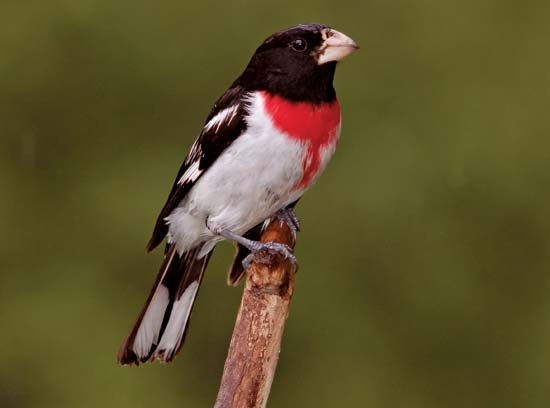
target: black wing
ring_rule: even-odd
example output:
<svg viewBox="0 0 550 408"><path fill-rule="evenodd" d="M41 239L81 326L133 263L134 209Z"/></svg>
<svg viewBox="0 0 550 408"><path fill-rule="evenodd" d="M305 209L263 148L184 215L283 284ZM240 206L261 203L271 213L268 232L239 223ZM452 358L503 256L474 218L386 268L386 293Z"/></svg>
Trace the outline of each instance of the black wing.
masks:
<svg viewBox="0 0 550 408"><path fill-rule="evenodd" d="M246 111L246 91L240 86L234 85L216 102L206 121L201 133L193 145L185 160L180 168L165 205L158 216L151 239L147 245L147 251L151 251L163 241L168 231L168 226L165 219L179 204L197 181L231 143L245 131L246 127L245 117Z"/></svg>

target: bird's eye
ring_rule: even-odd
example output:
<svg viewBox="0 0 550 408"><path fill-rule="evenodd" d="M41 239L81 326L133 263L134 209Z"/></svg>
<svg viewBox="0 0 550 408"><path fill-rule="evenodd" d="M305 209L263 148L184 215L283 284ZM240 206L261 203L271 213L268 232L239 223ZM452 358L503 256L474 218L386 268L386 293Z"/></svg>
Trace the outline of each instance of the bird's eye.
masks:
<svg viewBox="0 0 550 408"><path fill-rule="evenodd" d="M306 50L307 48L307 42L303 39L295 39L291 44L292 48L296 51L302 52Z"/></svg>

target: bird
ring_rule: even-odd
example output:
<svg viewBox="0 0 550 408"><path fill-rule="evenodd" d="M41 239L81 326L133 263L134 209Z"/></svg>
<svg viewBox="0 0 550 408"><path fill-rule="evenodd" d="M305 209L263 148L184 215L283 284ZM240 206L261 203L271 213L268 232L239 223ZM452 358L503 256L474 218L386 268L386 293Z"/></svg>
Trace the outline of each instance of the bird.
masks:
<svg viewBox="0 0 550 408"><path fill-rule="evenodd" d="M126 365L157 361L171 362L182 346L188 327L191 313L207 264L216 244L224 240L233 241L238 247L228 277L228 284L234 286L239 283L250 260L266 251L281 254L295 263L291 248L275 242L260 243L259 238L266 221L277 213L295 232L300 226L293 209L296 203L320 176L333 156L340 136L341 113L333 82L337 63L359 48L354 40L329 26L317 23L308 23L294 26L275 33L260 44L242 73L216 102L206 119L203 128L180 167L166 202L159 214L147 248L148 253L166 240L164 258L150 294L136 322L121 346L117 357L119 363Z"/></svg>

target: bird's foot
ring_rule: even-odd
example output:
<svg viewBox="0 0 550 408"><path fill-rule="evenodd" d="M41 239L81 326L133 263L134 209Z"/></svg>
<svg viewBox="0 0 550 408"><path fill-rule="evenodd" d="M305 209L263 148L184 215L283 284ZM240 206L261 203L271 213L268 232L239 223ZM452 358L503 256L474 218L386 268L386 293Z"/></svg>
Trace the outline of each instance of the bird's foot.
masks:
<svg viewBox="0 0 550 408"><path fill-rule="evenodd" d="M275 242L267 242L265 243L254 241L254 245L250 248L251 252L242 262L244 269L248 269L252 261L269 264L272 260L274 255L278 254L282 255L285 259L289 260L292 264L296 264L296 259L291 248L287 245Z"/></svg>
<svg viewBox="0 0 550 408"><path fill-rule="evenodd" d="M287 245L275 242L268 242L264 243L259 241L254 241L226 229L211 229L215 234L238 243L251 251L251 252L243 261L243 265L245 269L248 267L253 260L263 263L270 263L274 254L281 254L285 259L289 260L294 264L296 263L296 259L291 248Z"/></svg>
<svg viewBox="0 0 550 408"><path fill-rule="evenodd" d="M291 231L294 239L296 239L296 235L300 230L300 222L293 209L294 208L286 207L281 209L276 213L276 217L277 217L283 222L287 224Z"/></svg>

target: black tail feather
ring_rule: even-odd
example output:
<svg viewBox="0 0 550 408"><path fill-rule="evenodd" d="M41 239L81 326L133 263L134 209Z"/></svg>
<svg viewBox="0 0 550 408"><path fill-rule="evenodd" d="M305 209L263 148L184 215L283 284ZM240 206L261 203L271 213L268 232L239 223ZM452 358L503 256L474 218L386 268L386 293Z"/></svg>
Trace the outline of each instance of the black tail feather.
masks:
<svg viewBox="0 0 550 408"><path fill-rule="evenodd" d="M157 359L167 362L172 360L182 346L189 323L191 311L207 265L212 252L197 260L201 247L189 251L179 256L174 245L167 245L163 262L152 290L137 320L128 336L121 346L118 355L118 361L122 364L136 364Z"/></svg>

